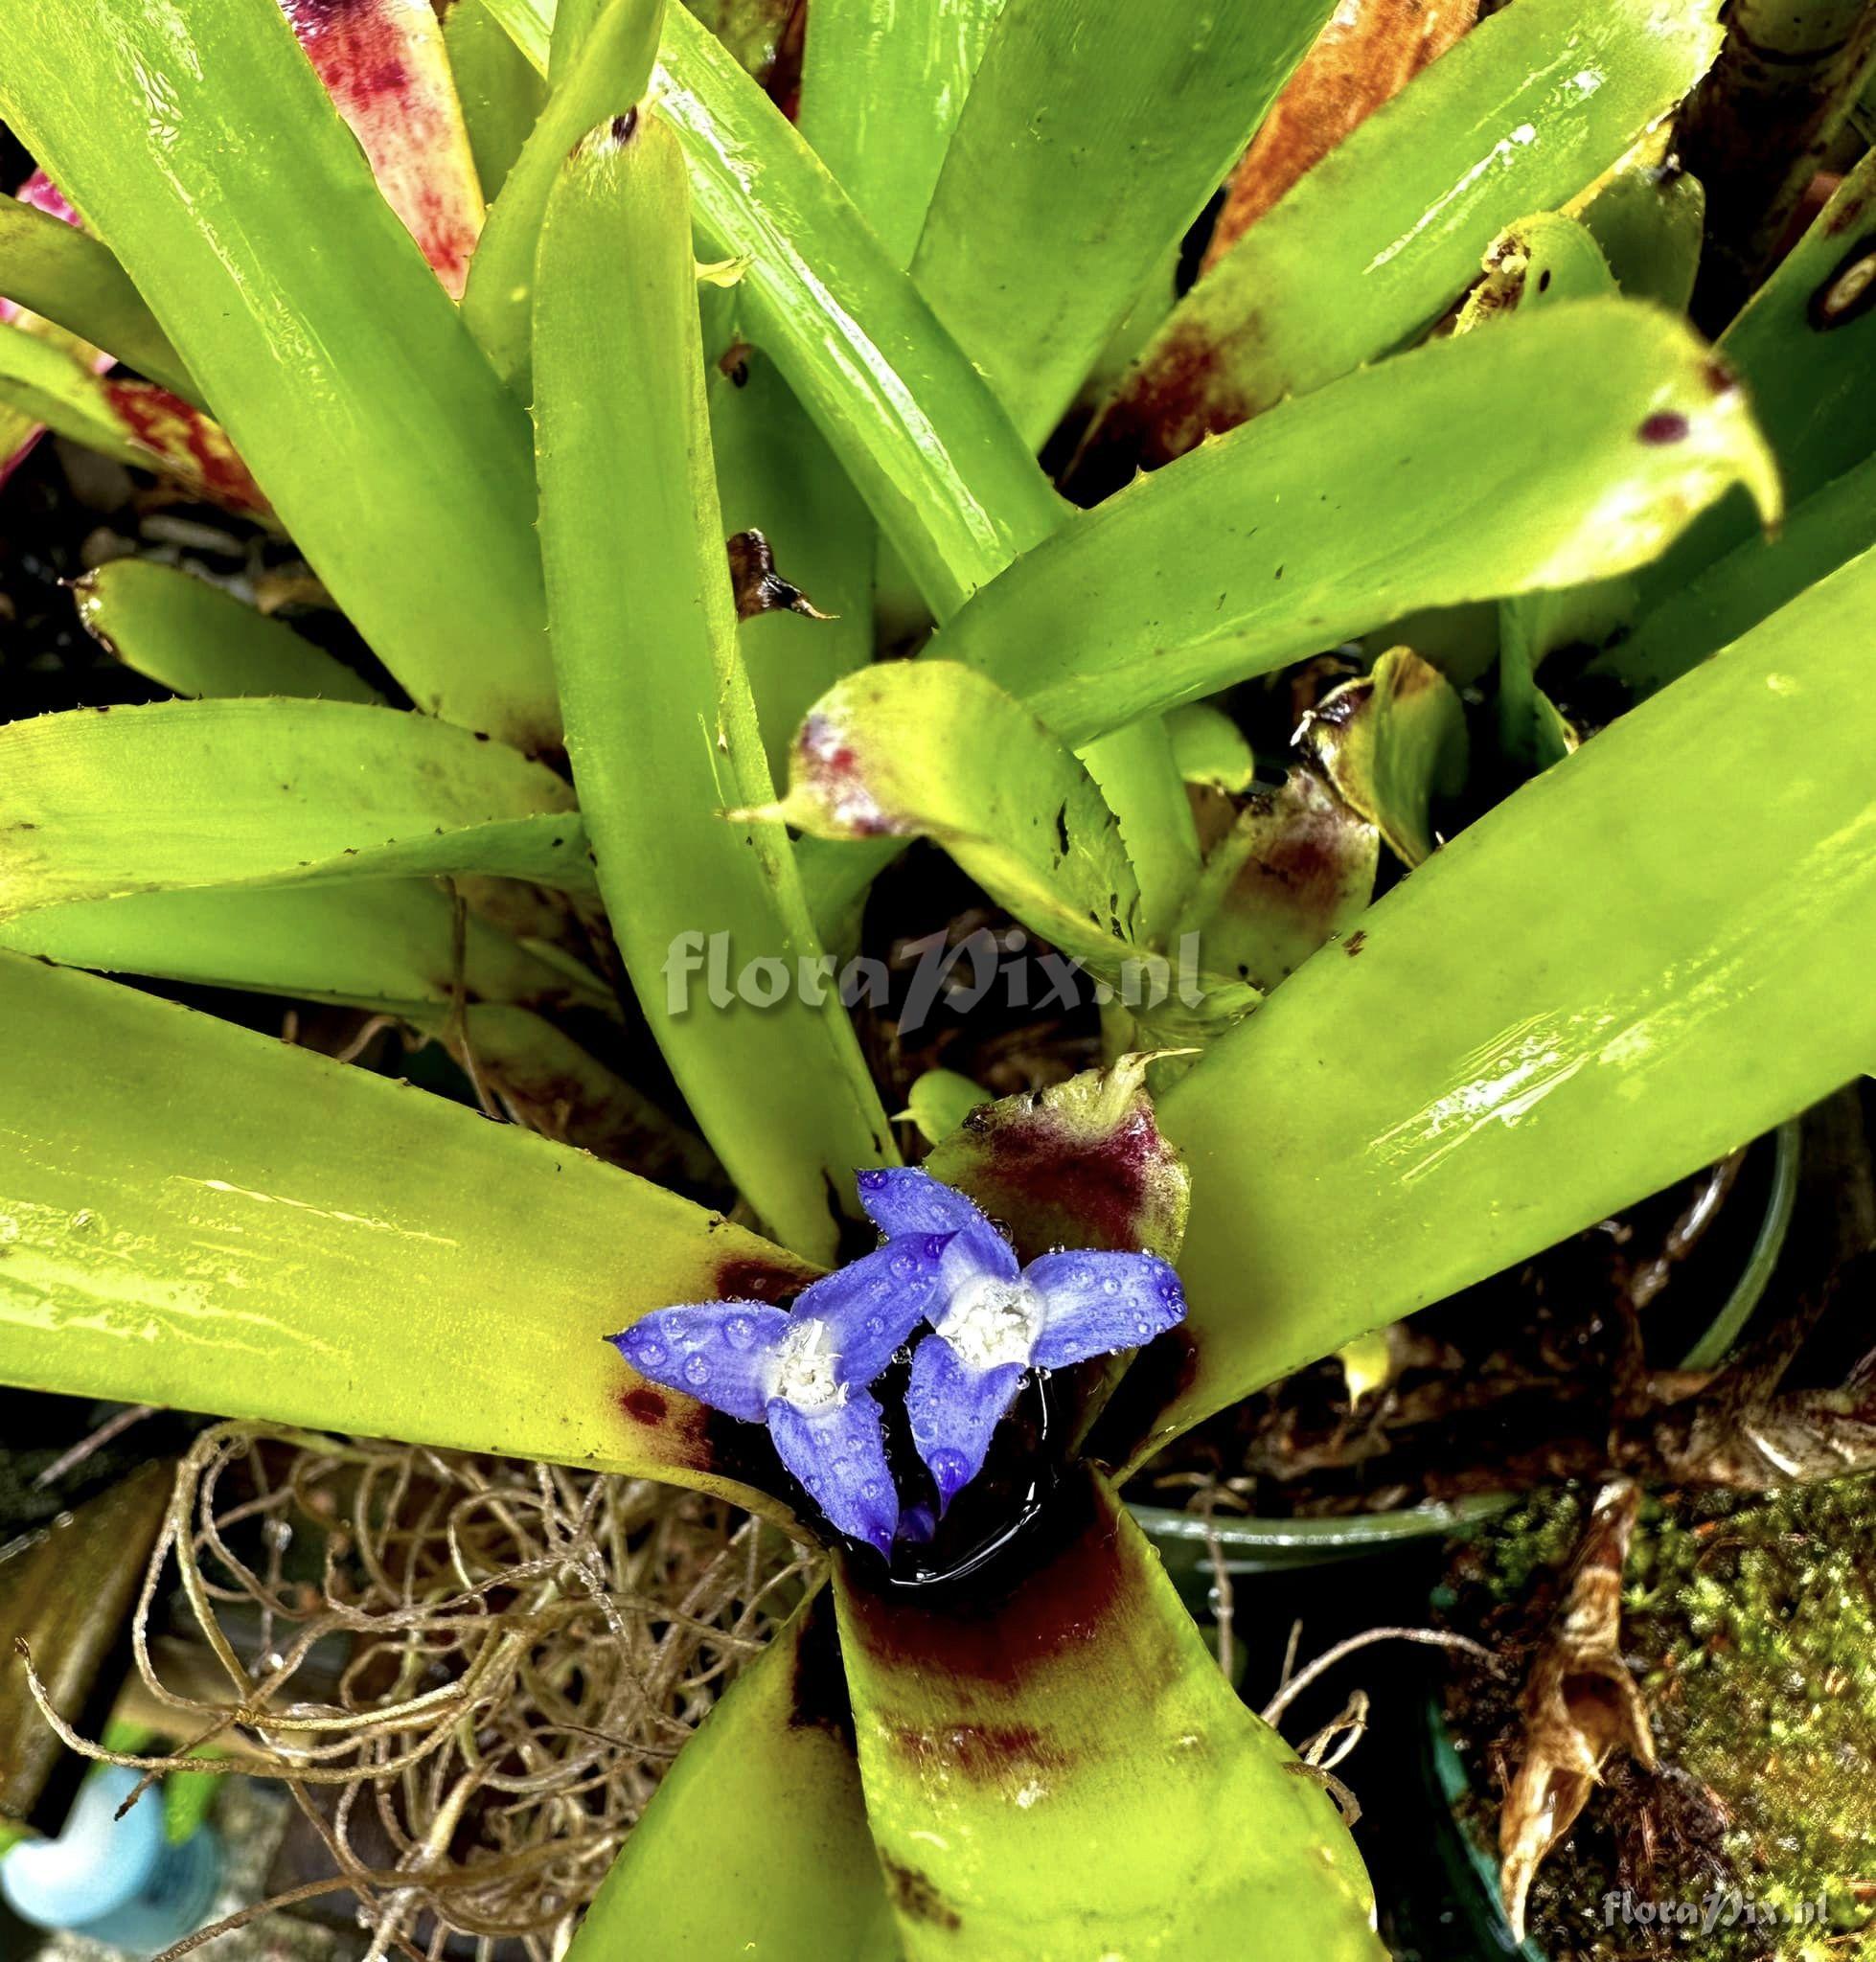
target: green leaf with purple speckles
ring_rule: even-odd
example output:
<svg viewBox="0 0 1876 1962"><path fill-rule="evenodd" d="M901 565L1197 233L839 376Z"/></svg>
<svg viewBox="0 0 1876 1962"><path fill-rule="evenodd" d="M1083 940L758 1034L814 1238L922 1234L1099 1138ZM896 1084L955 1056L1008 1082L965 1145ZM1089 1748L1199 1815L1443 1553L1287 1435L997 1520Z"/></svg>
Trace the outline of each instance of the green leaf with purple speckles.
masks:
<svg viewBox="0 0 1876 1962"><path fill-rule="evenodd" d="M595 1467L718 1491L774 1518L789 1515L762 1487L776 1472L757 1428L715 1422L698 1405L642 1384L604 1338L669 1302L793 1292L816 1271L745 1230L580 1152L390 1081L90 975L0 955L0 1100L9 1113L0 1154L0 1382Z"/></svg>
<svg viewBox="0 0 1876 1962"><path fill-rule="evenodd" d="M1196 1962L1241 1962L1250 1929L1259 1962L1380 1962L1370 1886L1330 1794L1232 1692L1136 1524L1094 1473L1071 1472L1026 1533L961 1588L912 1596L877 1592L858 1567L836 1572L836 1595L867 1813L908 1962L1087 1962L1090 1956L1173 1952Z"/></svg>

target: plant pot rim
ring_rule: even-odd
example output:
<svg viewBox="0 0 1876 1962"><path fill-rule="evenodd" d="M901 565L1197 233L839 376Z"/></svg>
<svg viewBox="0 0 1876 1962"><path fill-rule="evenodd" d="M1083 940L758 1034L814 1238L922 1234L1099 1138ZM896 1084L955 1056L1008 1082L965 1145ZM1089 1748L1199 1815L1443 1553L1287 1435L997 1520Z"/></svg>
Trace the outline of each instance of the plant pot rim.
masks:
<svg viewBox="0 0 1876 1962"><path fill-rule="evenodd" d="M1330 1517L1217 1517L1155 1505L1132 1504L1131 1510L1145 1531L1161 1545L1220 1550L1226 1573L1331 1562L1431 1537L1447 1538L1500 1515L1516 1502L1518 1494L1484 1493L1451 1501L1424 1501L1411 1507ZM1801 1149L1801 1123L1794 1117L1767 1134L1775 1148L1764 1218L1732 1290L1682 1365L1690 1369L1711 1368L1724 1358L1758 1305L1781 1253L1796 1201Z"/></svg>

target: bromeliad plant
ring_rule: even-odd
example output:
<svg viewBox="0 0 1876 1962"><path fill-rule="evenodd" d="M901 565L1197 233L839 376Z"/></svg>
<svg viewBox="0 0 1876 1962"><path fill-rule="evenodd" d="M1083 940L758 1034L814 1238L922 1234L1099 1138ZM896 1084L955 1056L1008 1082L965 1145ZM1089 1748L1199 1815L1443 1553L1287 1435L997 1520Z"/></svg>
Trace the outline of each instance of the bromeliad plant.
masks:
<svg viewBox="0 0 1876 1962"><path fill-rule="evenodd" d="M52 0L0 16L0 110L73 210L0 213L1 388L10 408L289 534L406 705L280 624L161 566L106 566L79 594L89 627L179 698L0 731L1 1374L13 1382L597 1467L723 1493L831 1550L830 1584L734 1686L637 1828L586 1926L655 1955L1373 1955L1368 1889L1330 1799L1230 1694L1115 1492L1143 1456L1256 1386L1536 1250L1708 1161L1871 1064L1873 466L1866 159L1713 350L1686 326L1699 195L1648 148L1719 46L1707 0L1514 0L1355 129L1175 302L1173 256L1330 13L1329 1L1089 10L1057 0L811 0L792 121L698 15L635 0ZM910 837L930 838L1034 934L1109 986L1110 1073L975 1116L909 1173L831 970L872 878ZM261 991L382 1015L442 1039L531 1130L278 1043L82 970ZM1219 691L1364 635L1380 657L1310 717L1306 762L1265 794ZM660 1120L606 1062L611 950L708 1151ZM1587 641L1641 702L1588 743L1539 685L1548 654ZM694 1189L721 1171L768 1239L576 1147L584 1141ZM1128 984L1196 933L1197 977L1172 1000ZM1080 439L1071 508L1035 461L1067 415ZM713 944L766 1005L682 984ZM1438 828L1484 785L1521 787L1446 846ZM876 616L917 642L919 658L874 665ZM784 576L832 619L763 610ZM1382 843L1413 873L1369 910Z"/></svg>

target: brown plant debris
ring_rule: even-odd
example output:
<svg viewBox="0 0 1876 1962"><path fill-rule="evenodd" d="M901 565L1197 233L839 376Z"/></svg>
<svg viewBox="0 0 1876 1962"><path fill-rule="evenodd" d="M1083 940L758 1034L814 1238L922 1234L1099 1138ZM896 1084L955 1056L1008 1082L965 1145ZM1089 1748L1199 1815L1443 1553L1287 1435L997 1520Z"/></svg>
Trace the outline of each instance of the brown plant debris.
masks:
<svg viewBox="0 0 1876 1962"><path fill-rule="evenodd" d="M1626 1478L1610 1481L1600 1492L1576 1554L1562 1608L1535 1654L1521 1701L1523 1756L1500 1812L1500 1888L1515 1938L1523 1940L1528 1891L1540 1863L1569 1831L1613 1755L1626 1749L1649 1769L1655 1766L1655 1746L1645 1704L1620 1654L1622 1572L1640 1502L1639 1488Z"/></svg>
<svg viewBox="0 0 1876 1962"><path fill-rule="evenodd" d="M350 1888L372 1938L370 1955L439 1953L448 1936L519 1940L538 1962L558 1954L671 1761L730 1680L799 1601L811 1577L800 1549L726 1502L649 1481L247 1424L223 1424L202 1433L183 1462L134 1617L133 1636L144 1704L167 1714L173 1752L144 1757L107 1751L75 1733L30 1675L42 1713L74 1750L158 1775L168 1769L238 1771L280 1779L332 1857L332 1879L292 1890L295 1897ZM174 1570L186 1608L187 1644L151 1640ZM284 1903L284 1896L191 1938L189 1947ZM184 1754L206 1745L228 1755L202 1760Z"/></svg>

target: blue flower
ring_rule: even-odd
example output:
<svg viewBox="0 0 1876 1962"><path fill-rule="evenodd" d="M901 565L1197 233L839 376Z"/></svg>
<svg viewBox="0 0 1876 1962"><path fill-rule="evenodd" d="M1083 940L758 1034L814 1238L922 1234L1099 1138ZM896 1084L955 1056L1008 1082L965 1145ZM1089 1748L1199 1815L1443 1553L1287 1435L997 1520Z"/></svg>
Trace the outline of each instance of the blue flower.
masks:
<svg viewBox="0 0 1876 1962"><path fill-rule="evenodd" d="M939 1282L924 1311L934 1331L914 1351L906 1404L913 1440L937 1487L940 1510L981 1470L995 1426L1013 1403L1027 1368L1055 1369L1143 1344L1184 1318L1186 1305L1178 1275L1168 1263L1151 1254L1085 1250L1048 1253L1024 1267L988 1219L965 1196L914 1169L859 1173L860 1202L893 1246L922 1246L938 1265Z"/></svg>
<svg viewBox="0 0 1876 1962"><path fill-rule="evenodd" d="M744 1421L766 1423L779 1455L837 1530L889 1553L899 1522L899 1500L885 1454L881 1407L868 1389L918 1326L942 1280L945 1234L908 1234L804 1289L791 1312L759 1303L730 1300L673 1307L653 1312L610 1340L640 1375Z"/></svg>

